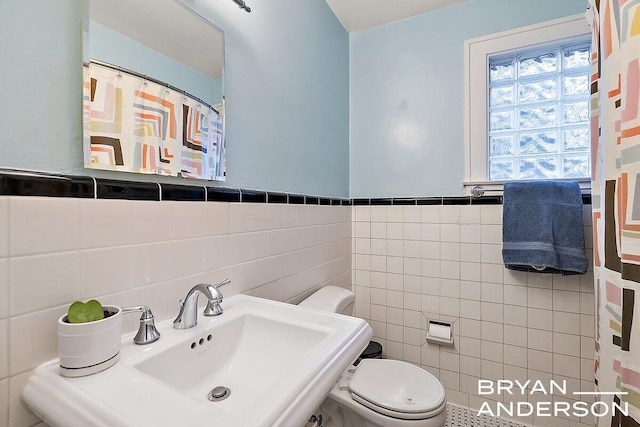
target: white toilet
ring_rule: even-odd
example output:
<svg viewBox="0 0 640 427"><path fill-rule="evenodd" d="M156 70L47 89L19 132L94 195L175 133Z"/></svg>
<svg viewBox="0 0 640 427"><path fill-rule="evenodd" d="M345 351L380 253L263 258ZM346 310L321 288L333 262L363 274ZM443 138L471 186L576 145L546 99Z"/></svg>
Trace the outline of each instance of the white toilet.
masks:
<svg viewBox="0 0 640 427"><path fill-rule="evenodd" d="M445 425L446 417L446 399L443 386L432 374L414 365L400 361L385 359L364 359L356 366L352 366L345 371L318 410L323 419L322 427L441 427ZM353 316L354 294L348 290L334 286L326 286L300 303L301 306Z"/></svg>

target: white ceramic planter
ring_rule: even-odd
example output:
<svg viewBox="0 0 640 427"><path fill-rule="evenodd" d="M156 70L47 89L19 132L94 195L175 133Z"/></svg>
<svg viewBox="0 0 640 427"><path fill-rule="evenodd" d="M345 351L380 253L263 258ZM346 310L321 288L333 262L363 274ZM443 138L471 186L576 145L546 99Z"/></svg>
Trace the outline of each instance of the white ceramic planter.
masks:
<svg viewBox="0 0 640 427"><path fill-rule="evenodd" d="M58 351L60 362L60 372L62 376L75 377L90 375L108 368L116 363L119 359L122 328L122 309L117 306L103 306L104 310L115 314L98 321L83 323L70 323L66 321L67 315L61 316L58 321Z"/></svg>

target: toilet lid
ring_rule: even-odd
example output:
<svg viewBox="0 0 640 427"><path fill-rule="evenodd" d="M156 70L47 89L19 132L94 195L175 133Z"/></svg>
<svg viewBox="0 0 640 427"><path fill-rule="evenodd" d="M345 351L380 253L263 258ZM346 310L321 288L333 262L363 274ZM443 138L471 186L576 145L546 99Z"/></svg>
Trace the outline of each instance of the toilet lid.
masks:
<svg viewBox="0 0 640 427"><path fill-rule="evenodd" d="M405 362L386 359L365 359L360 362L349 384L350 391L355 400L375 411L399 418L415 419L420 418L428 418L430 412L439 411L445 403L445 395L443 386L434 376L425 370Z"/></svg>

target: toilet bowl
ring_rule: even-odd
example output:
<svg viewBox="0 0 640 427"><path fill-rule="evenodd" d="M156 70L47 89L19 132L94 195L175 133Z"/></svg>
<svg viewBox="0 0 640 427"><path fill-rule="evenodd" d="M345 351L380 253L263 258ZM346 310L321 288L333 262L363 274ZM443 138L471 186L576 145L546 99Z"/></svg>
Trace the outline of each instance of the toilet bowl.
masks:
<svg viewBox="0 0 640 427"><path fill-rule="evenodd" d="M320 407L318 412L323 416L323 427L443 427L446 420L446 398L443 386L432 374L414 365L401 361L386 359L363 359L358 365L349 367L342 375ZM348 315L353 315L354 294L348 290L334 286L326 286L300 303L301 306Z"/></svg>

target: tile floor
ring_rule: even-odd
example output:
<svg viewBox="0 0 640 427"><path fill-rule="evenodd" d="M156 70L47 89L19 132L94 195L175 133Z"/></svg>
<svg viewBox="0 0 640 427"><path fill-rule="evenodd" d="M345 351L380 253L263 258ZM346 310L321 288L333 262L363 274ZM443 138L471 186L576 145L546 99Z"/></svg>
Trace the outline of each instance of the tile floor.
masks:
<svg viewBox="0 0 640 427"><path fill-rule="evenodd" d="M477 415L476 411L460 406L448 403L447 406L447 418L445 427L526 427L526 425L509 420L496 417L492 417L485 415Z"/></svg>

